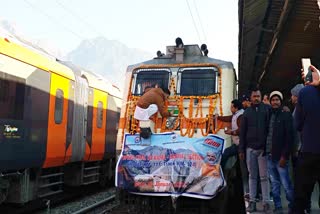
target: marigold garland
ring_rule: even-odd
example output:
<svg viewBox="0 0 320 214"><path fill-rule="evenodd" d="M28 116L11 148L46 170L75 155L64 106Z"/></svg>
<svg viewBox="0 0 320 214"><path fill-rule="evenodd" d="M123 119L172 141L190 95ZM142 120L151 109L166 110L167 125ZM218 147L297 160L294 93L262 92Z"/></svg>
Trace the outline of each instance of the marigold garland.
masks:
<svg viewBox="0 0 320 214"><path fill-rule="evenodd" d="M169 89L174 92L174 95L169 97L169 100L176 101L179 112L178 116L172 129L166 129L166 118L162 118L161 126L161 132L169 131L173 131L177 129L180 123L180 136L186 136L191 137L194 135L196 127L200 129L203 136L206 136L210 133L216 134L222 127L223 123L219 121L215 125L214 112L219 98L219 106L220 114L223 115L222 100L221 91L222 93L222 85L221 74L218 82L219 86L219 93L213 95L205 96L176 96L176 87L175 82L173 76L170 80L170 84ZM128 96L126 110L126 131L134 135L139 129L138 121L133 118L134 112L136 106L137 100L141 97L132 95L131 92ZM203 100L209 100L208 116L207 114L205 118L203 115ZM187 98L189 101L188 117L185 116L184 111L184 107L183 103ZM155 132L157 132L158 122L158 118L157 113L154 118L155 122ZM195 99L199 100L198 101L195 111L195 116L193 116L194 104ZM166 111L168 108L168 101L165 105ZM182 127L182 124L186 124L186 128ZM220 68L217 72L221 73ZM185 133L183 130L185 129Z"/></svg>

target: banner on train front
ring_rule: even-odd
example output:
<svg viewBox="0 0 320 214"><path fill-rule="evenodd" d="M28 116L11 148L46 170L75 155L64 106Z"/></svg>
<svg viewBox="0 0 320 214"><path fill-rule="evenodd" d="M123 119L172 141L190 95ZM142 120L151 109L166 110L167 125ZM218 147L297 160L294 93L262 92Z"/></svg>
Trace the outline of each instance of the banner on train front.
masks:
<svg viewBox="0 0 320 214"><path fill-rule="evenodd" d="M145 195L174 196L186 196L205 199L211 199L226 185L220 165L221 157L224 145L224 139L217 135L209 135L205 137L197 138L191 138L185 137L172 133L163 133L159 134L152 134L150 138L146 140L137 135L125 134L123 148L116 167L116 186L132 193Z"/></svg>

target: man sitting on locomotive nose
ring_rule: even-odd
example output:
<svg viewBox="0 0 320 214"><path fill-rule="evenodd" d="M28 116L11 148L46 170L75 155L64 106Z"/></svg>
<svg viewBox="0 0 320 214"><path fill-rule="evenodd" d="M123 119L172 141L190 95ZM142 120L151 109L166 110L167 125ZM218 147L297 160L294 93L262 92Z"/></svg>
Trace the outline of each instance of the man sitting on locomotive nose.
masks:
<svg viewBox="0 0 320 214"><path fill-rule="evenodd" d="M170 93L169 89L165 88L151 88L144 93L137 102L136 108L134 114L134 118L138 120L149 120L150 117L159 111L162 117L166 117L171 116L169 112L165 111L165 102L168 98L170 94Z"/></svg>

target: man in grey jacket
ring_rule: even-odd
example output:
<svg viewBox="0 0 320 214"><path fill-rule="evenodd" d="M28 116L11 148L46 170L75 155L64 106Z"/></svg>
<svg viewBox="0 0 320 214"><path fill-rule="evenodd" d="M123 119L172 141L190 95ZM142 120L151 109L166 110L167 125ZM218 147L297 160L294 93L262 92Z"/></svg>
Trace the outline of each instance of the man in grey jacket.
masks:
<svg viewBox="0 0 320 214"><path fill-rule="evenodd" d="M259 89L254 89L251 93L251 106L246 109L242 117L240 133L239 156L240 159L245 159L245 153L249 174L249 185L250 201L246 212L252 212L256 211L256 205L255 198L257 191L257 186L258 172L260 176L262 194L263 202L263 211L268 211L270 207L269 202L269 185L267 167L267 158L265 150L266 148L266 142L268 130L268 126L270 114L270 106L265 104L261 102L261 93Z"/></svg>

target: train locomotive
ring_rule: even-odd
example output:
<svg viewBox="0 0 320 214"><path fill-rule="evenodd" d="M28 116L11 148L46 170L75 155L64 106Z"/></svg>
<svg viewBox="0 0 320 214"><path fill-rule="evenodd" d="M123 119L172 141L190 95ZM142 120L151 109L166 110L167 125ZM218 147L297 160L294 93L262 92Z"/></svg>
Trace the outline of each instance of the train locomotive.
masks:
<svg viewBox="0 0 320 214"><path fill-rule="evenodd" d="M176 45L166 46L166 53L158 51L156 57L151 60L132 65L127 68L123 100L123 106L121 110L116 150L118 155L116 182L123 207L127 207L138 213L189 213L193 209L208 210L212 205L219 209L223 209L223 202L211 201L215 199L215 195L207 195L204 189L194 191L189 185L188 179L193 176L191 172L193 166L198 169L194 162L188 161L195 157L199 157L197 153L189 153L197 150L188 149L197 146L198 140L203 144L209 142L216 143L207 138L214 136L221 136L224 140L224 148L231 145L230 136L225 135L223 129L231 124L217 120L217 115L231 115L230 108L230 103L237 95L236 85L237 81L235 70L232 63L208 57L207 45L184 45L181 39L177 37ZM171 116L164 118L158 113L151 117L149 121L139 121L134 118L134 114L137 102L146 89L152 87L168 88L171 94L165 104L166 111L171 112ZM227 183L232 185L233 181L239 181L233 176L239 176L238 164L234 160L231 168L226 174ZM152 131L149 140L140 134L147 127ZM219 179L221 178L219 162L215 162L213 173L217 172ZM179 210L176 203L177 196L190 196L189 200L181 199ZM202 152L200 159L204 161L206 152ZM161 142L156 140L166 138L165 134L171 136ZM242 188L241 181L234 186ZM231 198L227 189L225 198ZM172 200L162 197L156 196L171 196ZM242 197L241 191L235 191L241 195L236 200ZM195 185L202 185L194 179ZM222 184L217 191L224 189ZM173 211L171 207L177 207ZM193 146L188 145L189 141Z"/></svg>
<svg viewBox="0 0 320 214"><path fill-rule="evenodd" d="M143 93L146 88L157 86L169 88L171 93L169 100L166 104L167 110L171 112L173 116L168 118L163 119L159 114L153 119L152 133L158 133L171 131L182 136L195 137L206 136L211 133L220 135L226 137L229 146L231 141L224 133L223 128L227 125L217 120L216 115L231 115L230 108L230 103L236 96L236 74L232 63L208 57L208 51L205 43L200 47L197 45L183 45L182 39L178 38L179 43L174 46L166 46L166 55L158 51L155 59L129 66L126 73L126 80L123 99L123 107L121 111L117 141L117 154L120 154L122 147L124 135L128 133L133 134L139 132L139 122L133 118L136 102Z"/></svg>
<svg viewBox="0 0 320 214"><path fill-rule="evenodd" d="M119 89L92 72L77 67L67 62L62 62L34 48L26 46L3 37L0 40L0 202L18 203L22 204L38 198L43 198L63 192L64 185L75 186L86 185L99 182L104 185L112 180L114 174L116 138L121 105L121 94Z"/></svg>

